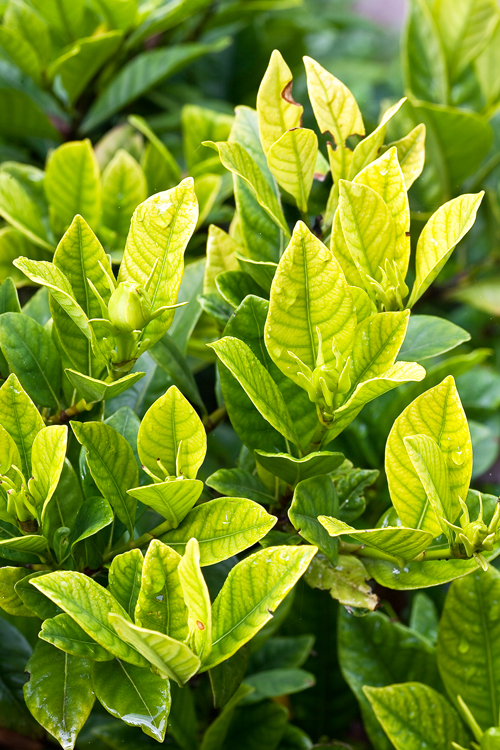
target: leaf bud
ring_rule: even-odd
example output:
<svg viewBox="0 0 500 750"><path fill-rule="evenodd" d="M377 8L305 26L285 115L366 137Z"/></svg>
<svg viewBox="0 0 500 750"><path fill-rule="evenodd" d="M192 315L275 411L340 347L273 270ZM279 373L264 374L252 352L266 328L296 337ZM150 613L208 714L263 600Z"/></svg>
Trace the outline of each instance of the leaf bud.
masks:
<svg viewBox="0 0 500 750"><path fill-rule="evenodd" d="M110 321L119 332L124 333L131 333L132 331L141 330L148 324L151 318L151 301L146 291L139 285L132 281L126 281L120 283L111 295L108 305L108 312Z"/></svg>

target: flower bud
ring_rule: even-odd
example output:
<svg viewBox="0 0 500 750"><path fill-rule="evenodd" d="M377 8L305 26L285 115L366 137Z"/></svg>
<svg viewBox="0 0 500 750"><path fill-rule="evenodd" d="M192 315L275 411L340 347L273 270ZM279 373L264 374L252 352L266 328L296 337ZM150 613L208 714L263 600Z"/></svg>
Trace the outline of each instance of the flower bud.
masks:
<svg viewBox="0 0 500 750"><path fill-rule="evenodd" d="M120 333L129 333L135 330L141 330L147 325L151 318L151 302L148 294L141 286L132 281L120 282L111 296L108 305L108 313L111 322Z"/></svg>
<svg viewBox="0 0 500 750"><path fill-rule="evenodd" d="M480 742L480 746L481 750L500 750L500 728L496 727L492 727L485 731L482 736Z"/></svg>

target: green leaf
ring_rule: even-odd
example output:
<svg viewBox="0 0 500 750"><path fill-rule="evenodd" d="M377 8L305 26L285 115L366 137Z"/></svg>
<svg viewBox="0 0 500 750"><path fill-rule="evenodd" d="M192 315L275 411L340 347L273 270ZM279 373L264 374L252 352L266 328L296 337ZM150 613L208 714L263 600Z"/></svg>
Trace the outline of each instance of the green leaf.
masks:
<svg viewBox="0 0 500 750"><path fill-rule="evenodd" d="M15 374L11 374L0 389L0 424L10 435L18 448L21 459L21 468L25 477L31 476L31 453L34 440L37 434L44 426L41 416L33 403L22 388Z"/></svg>
<svg viewBox="0 0 500 750"><path fill-rule="evenodd" d="M273 50L268 67L260 85L257 97L257 108L260 138L266 156L271 147L286 131L301 126L303 107L292 99L292 73L278 50Z"/></svg>
<svg viewBox="0 0 500 750"><path fill-rule="evenodd" d="M160 632L177 640L185 640L188 635L188 614L179 577L178 568L181 558L179 554L159 540L155 538L149 545L143 564L140 590L135 610L135 623L141 627Z"/></svg>
<svg viewBox="0 0 500 750"><path fill-rule="evenodd" d="M87 545L81 543L112 523L114 519L114 515L110 505L103 497L93 497L85 501L80 508L74 524L73 532L71 538L71 550L75 560L79 561L80 557L86 560Z"/></svg>
<svg viewBox="0 0 500 750"><path fill-rule="evenodd" d="M141 463L155 474L161 473L160 462L168 476L177 476L181 474L189 479L194 479L206 455L206 434L202 423L194 409L175 386L171 386L164 395L155 402L145 414L138 433L138 449Z"/></svg>
<svg viewBox="0 0 500 750"><path fill-rule="evenodd" d="M466 330L443 318L427 315L411 315L405 338L398 355L401 360L410 361L420 361L440 355L470 340L470 335Z"/></svg>
<svg viewBox="0 0 500 750"><path fill-rule="evenodd" d="M70 0L32 0L31 4L35 9L62 38L66 40L72 40L78 38L84 14L84 2L80 0L73 2Z"/></svg>
<svg viewBox="0 0 500 750"><path fill-rule="evenodd" d="M493 35L484 49L476 58L474 62L474 70L482 92L488 108L496 103L500 95L500 79L498 75L498 56L500 32L500 27L498 24Z"/></svg>
<svg viewBox="0 0 500 750"><path fill-rule="evenodd" d="M199 498L203 490L203 484L200 480L186 479L181 476L176 480L148 485L131 489L127 492L145 505L152 508L170 522L172 528L177 528L179 524L193 507Z"/></svg>
<svg viewBox="0 0 500 750"><path fill-rule="evenodd" d="M127 32L137 19L137 0L94 0L95 4L98 8L105 19L108 26L114 29L120 29Z"/></svg>
<svg viewBox="0 0 500 750"><path fill-rule="evenodd" d="M60 611L58 607L32 586L30 584L31 579L45 574L48 571L39 571L30 574L19 580L15 585L15 591L19 597L30 611L30 614L34 614L42 620L56 616Z"/></svg>
<svg viewBox="0 0 500 750"><path fill-rule="evenodd" d="M278 198L259 167L248 152L236 142L218 142L204 141L203 145L212 147L218 151L221 162L225 168L244 181L251 191L259 204L267 213L279 229L283 231L285 236L289 236L289 230L281 207Z"/></svg>
<svg viewBox="0 0 500 750"><path fill-rule="evenodd" d="M186 545L183 556L179 562L177 570L188 614L188 635L186 641L203 663L209 656L212 645L212 617L210 595L200 567L200 551L199 542L194 538L190 538Z"/></svg>
<svg viewBox="0 0 500 750"><path fill-rule="evenodd" d="M93 638L85 632L75 620L67 614L60 614L56 616L45 620L39 633L39 638L50 643L65 652L76 656L95 661L108 661L113 659L113 655L93 640Z"/></svg>
<svg viewBox="0 0 500 750"><path fill-rule="evenodd" d="M0 285L0 310L2 314L10 312L13 313L21 313L21 308L15 284L12 278L6 278Z"/></svg>
<svg viewBox="0 0 500 750"><path fill-rule="evenodd" d="M177 528L162 535L161 540L180 553L184 551L187 544L191 538L196 538L200 544L201 565L211 565L229 558L250 547L261 539L276 524L276 517L269 515L258 503L242 498L219 498L193 508Z"/></svg>
<svg viewBox="0 0 500 750"><path fill-rule="evenodd" d="M183 145L186 162L189 170L213 158L211 152L204 147L200 147L200 143L205 140L222 141L228 139L234 119L231 115L192 104L187 104L182 108L181 117L182 121ZM187 7L192 0L186 0L183 5ZM208 0L201 0L205 5ZM199 0L194 0L198 4ZM223 234L223 230L218 230Z"/></svg>
<svg viewBox="0 0 500 750"><path fill-rule="evenodd" d="M37 404L55 409L59 408L59 393L61 385L61 362L59 354L49 331L31 318L23 314L8 312L0 316L0 343L2 350L12 372L16 373L23 387Z"/></svg>
<svg viewBox="0 0 500 750"><path fill-rule="evenodd" d="M127 441L109 425L99 422L91 422L83 423L72 421L71 426L78 442L87 449L87 462L94 481L103 495L113 508L117 516L125 525L132 537L134 532L134 522L137 503L135 499L128 495L127 490L138 483L138 468L131 448Z"/></svg>
<svg viewBox="0 0 500 750"><path fill-rule="evenodd" d="M27 678L25 674L25 666L32 652L32 648L19 630L4 619L0 617L0 657L2 665L2 670L0 678L0 720L4 730L11 730L29 737L39 737L42 733L39 726L28 711L24 701L22 687Z"/></svg>
<svg viewBox="0 0 500 750"><path fill-rule="evenodd" d="M36 434L32 446L32 475L28 482L29 490L35 501L37 506L41 506L41 520L43 524L46 509L57 487L63 469L66 453L68 437L67 425L52 425L43 428Z"/></svg>
<svg viewBox="0 0 500 750"><path fill-rule="evenodd" d="M285 708L271 701L266 701L254 706L237 707L233 716L226 739L222 746L221 750L231 750L236 747L240 750L274 750L279 747L280 741L284 734L289 714Z"/></svg>
<svg viewBox="0 0 500 750"><path fill-rule="evenodd" d="M3 80L3 85L0 89L0 133L5 137L17 139L21 131L25 137L46 138L60 142L60 132L56 129L47 115L30 94L22 90L19 85L12 87ZM14 205L15 198L12 194L10 205ZM25 85L30 81L24 78ZM39 89L36 89L37 94L41 93ZM54 100L49 99L50 103Z"/></svg>
<svg viewBox="0 0 500 750"><path fill-rule="evenodd" d="M416 98L440 104L446 103L448 98L448 78L446 61L442 41L434 20L430 5L426 0L412 0L409 4L409 13L404 34L402 62L406 87Z"/></svg>
<svg viewBox="0 0 500 750"><path fill-rule="evenodd" d="M145 734L160 742L164 742L171 702L169 681L161 678L157 675L152 675L150 671L126 663L116 658L112 662L92 664L92 671L93 687L97 698L106 710L113 716L122 720L130 726L140 726Z"/></svg>
<svg viewBox="0 0 500 750"><path fill-rule="evenodd" d="M274 610L306 570L318 548L310 546L298 547L283 546L258 551L237 564L231 571L213 605L213 643L211 655L203 669L211 668L230 656L255 635L271 618Z"/></svg>
<svg viewBox="0 0 500 750"><path fill-rule="evenodd" d="M105 226L113 230L120 237L125 237L128 232L133 213L137 206L144 201L148 196L146 179L142 168L130 153L120 148L116 153L103 172L102 177L102 221Z"/></svg>
<svg viewBox="0 0 500 750"><path fill-rule="evenodd" d="M362 544L378 549L395 557L405 560L411 560L416 557L431 544L433 537L429 532L415 529L405 528L401 526L380 528L365 530L356 529L335 518L331 518L321 515L318 520L332 537L348 535Z"/></svg>
<svg viewBox="0 0 500 750"><path fill-rule="evenodd" d="M245 699L245 704L249 704L258 702L266 698L272 698L284 695L290 695L304 690L314 686L316 682L314 675L304 670L291 668L292 669L273 669L267 670L253 674L245 678L245 684L253 688L254 692L250 693Z"/></svg>
<svg viewBox="0 0 500 750"><path fill-rule="evenodd" d="M316 545L335 565L337 561L338 549L338 542L330 537L320 519L327 515L337 515L339 506L337 493L332 480L328 475L310 477L300 482L295 489L292 503L288 511L290 521L299 534L311 544Z"/></svg>
<svg viewBox="0 0 500 750"><path fill-rule="evenodd" d="M204 733L200 750L220 750L225 739L236 707L253 689L246 684L240 686L229 699L223 707L221 712L216 718L208 727Z"/></svg>
<svg viewBox="0 0 500 750"><path fill-rule="evenodd" d="M90 140L76 141L64 144L54 151L47 162L44 185L46 195L49 202L51 221L57 233L64 233L78 213L91 227L95 228L99 222L101 210L101 194L100 171Z"/></svg>
<svg viewBox="0 0 500 750"><path fill-rule="evenodd" d="M425 685L411 682L406 684L380 688L365 687L364 691L378 719L397 750L419 750L423 743L432 750L448 750L452 742L467 746L468 736L458 715L445 698L435 690Z"/></svg>
<svg viewBox="0 0 500 750"><path fill-rule="evenodd" d="M133 619L140 589L143 564L143 556L141 551L137 549L133 549L120 555L114 557L109 570L108 589L129 615Z"/></svg>
<svg viewBox="0 0 500 750"><path fill-rule="evenodd" d="M360 136L365 136L365 129L361 113L354 97L348 88L338 79L326 70L312 58L305 56L304 61L307 77L307 84L309 96L318 125L322 134L330 132L336 145L344 151L344 145L348 137L356 134ZM341 176L346 176L344 169Z"/></svg>
<svg viewBox="0 0 500 750"><path fill-rule="evenodd" d="M181 171L179 166L170 152L164 144L149 126L144 118L132 114L127 120L144 135L148 142L143 156L142 163L148 186L148 195L171 188L181 181Z"/></svg>
<svg viewBox="0 0 500 750"><path fill-rule="evenodd" d="M42 530L51 545L54 533L59 527L73 528L79 509L83 502L83 496L80 484L76 473L68 459L65 459L59 481L58 485L49 503L45 505L44 509Z"/></svg>
<svg viewBox="0 0 500 750"><path fill-rule="evenodd" d="M306 661L310 654L315 642L315 636L306 634L294 636L275 636L266 641L256 652L252 653L250 664L250 668L252 672L260 672L269 669L292 669L301 667Z"/></svg>
<svg viewBox="0 0 500 750"><path fill-rule="evenodd" d="M90 661L61 651L50 644L40 641L36 646L26 668L30 675L30 679L24 687L24 695L27 706L34 717L43 727L59 741L64 750L73 750L78 735L90 714L95 700L90 671Z"/></svg>
<svg viewBox="0 0 500 750"><path fill-rule="evenodd" d="M125 611L109 592L93 580L84 574L72 571L57 571L33 580L32 584L60 607L90 636L100 645L115 656L137 666L146 666L146 660L133 648L118 637L108 621L108 615L112 613L118 616L127 618Z"/></svg>
<svg viewBox="0 0 500 750"><path fill-rule="evenodd" d="M418 592L413 598L409 625L411 629L416 631L426 638L432 645L436 645L438 634L439 616L436 605L432 599L428 595L423 592Z"/></svg>
<svg viewBox="0 0 500 750"><path fill-rule="evenodd" d="M405 338L410 318L409 310L401 312L388 312L375 314L362 322L357 328L352 353L352 383L356 385L373 378L382 377L393 365Z"/></svg>
<svg viewBox="0 0 500 750"><path fill-rule="evenodd" d="M33 167L20 167L5 169L5 163L0 171L0 214L6 221L22 233L32 242L53 253L55 241L49 226L48 217L48 208L43 187L45 176L44 172Z"/></svg>
<svg viewBox="0 0 500 750"><path fill-rule="evenodd" d="M224 496L240 498L246 498L255 502L267 505L274 502L275 498L268 490L257 475L255 475L241 469L219 469L206 480L206 484Z"/></svg>
<svg viewBox="0 0 500 750"><path fill-rule="evenodd" d="M185 644L161 633L145 629L132 624L119 615L111 613L109 617L110 622L123 641L129 643L147 659L161 677L174 679L181 686L187 682L198 670L200 665L200 660Z"/></svg>
<svg viewBox="0 0 500 750"><path fill-rule="evenodd" d="M147 373L138 372L130 373L121 378L110 383L100 380L95 379L71 369L66 369L65 373L71 383L78 392L89 404L106 400L116 397L138 382Z"/></svg>
<svg viewBox="0 0 500 750"><path fill-rule="evenodd" d="M500 658L496 609L500 587L500 574L490 565L487 572L475 572L454 582L447 595L439 627L438 646L438 662L444 685L453 703L458 706L457 695L461 697L483 730L497 724L500 705L500 684L497 665Z"/></svg>
<svg viewBox="0 0 500 750"><path fill-rule="evenodd" d="M440 207L427 222L418 240L416 254L416 277L410 298L408 302L408 307L412 307L434 280L441 271L457 244L471 228L475 221L477 211L482 200L484 192L476 194L466 194L452 200Z"/></svg>
<svg viewBox="0 0 500 750"><path fill-rule="evenodd" d="M0 569L0 607L6 612L11 615L18 616L31 617L36 616L21 598L15 589L16 584L29 575L29 571L24 568L5 566Z"/></svg>
<svg viewBox="0 0 500 750"><path fill-rule="evenodd" d="M45 561L49 555L47 540L43 537L39 535L27 535L18 537L4 539L0 539L0 558L3 554L4 550L11 551L18 551L24 553L37 555L42 561Z"/></svg>
<svg viewBox="0 0 500 750"><path fill-rule="evenodd" d="M313 181L318 150L318 140L314 131L300 127L287 130L269 149L267 156L269 168L279 185L295 199L297 206L300 211L306 212Z"/></svg>
<svg viewBox="0 0 500 750"><path fill-rule="evenodd" d="M303 388L304 377L299 377L297 358L313 372L316 366L319 351L318 328L323 342L322 352L326 366L336 362L333 344L343 356L348 352L353 342L356 322L352 296L341 269L331 252L310 231L302 221L295 226L291 241L281 259L271 288L269 311L265 329L265 343L270 356L278 368L289 378Z"/></svg>
<svg viewBox="0 0 500 750"><path fill-rule="evenodd" d="M85 133L93 129L168 77L173 75L201 56L211 52L222 51L229 41L225 38L211 44L185 43L147 51L137 55L124 65L116 76L111 80L91 107L81 125L81 131Z"/></svg>
<svg viewBox="0 0 500 750"><path fill-rule="evenodd" d="M35 48L21 35L3 25L0 28L0 46L7 55L24 73L32 78L36 83L40 84L42 71L39 60Z"/></svg>
<svg viewBox="0 0 500 750"><path fill-rule="evenodd" d="M195 228L198 215L197 203L192 178L186 178L177 186L167 191L152 196L142 203L134 213L118 278L118 282L133 281L144 286L152 273L150 285L148 291L151 301L153 311L164 305L175 304L181 281L184 263L183 258L186 246ZM175 311L167 310L155 320L151 321L143 331L143 339L149 339L151 345L161 338L172 323Z"/></svg>
<svg viewBox="0 0 500 750"><path fill-rule="evenodd" d="M426 435L435 441L443 453L447 467L450 490L450 512L458 507L458 497L466 498L472 470L472 449L466 417L456 389L453 377L449 376L440 384L421 395L410 404L396 420L389 435L386 450L386 471L392 502L403 524L413 528L420 528L436 535L441 534L441 529L420 478L405 446L404 439L414 435Z"/></svg>
<svg viewBox="0 0 500 750"><path fill-rule="evenodd" d="M215 225L211 224L208 229L207 248L207 258L203 286L203 294L212 293L217 292L216 278L219 274L225 271L235 271L239 270L239 265L236 256L236 252L241 252L242 248L231 236Z"/></svg>
<svg viewBox="0 0 500 750"><path fill-rule="evenodd" d="M122 40L122 33L118 31L111 31L97 35L81 38L54 61L49 68L49 75L53 80L54 89L62 100L71 107L79 98L88 84L106 62L117 52Z"/></svg>
<svg viewBox="0 0 500 750"><path fill-rule="evenodd" d="M248 647L243 647L237 651L234 655L209 671L210 683L212 690L214 708L222 708L228 704L238 690L241 684L248 667L249 659ZM246 689L242 693L246 694Z"/></svg>
<svg viewBox="0 0 500 750"><path fill-rule="evenodd" d="M351 180L366 166L372 162L377 156L384 141L387 124L397 113L406 100L403 98L387 109L383 115L377 128L368 136L362 139L356 146L353 152L349 167L348 179Z"/></svg>
<svg viewBox="0 0 500 750"><path fill-rule="evenodd" d="M44 68L49 61L52 53L52 45L48 25L37 13L24 2L19 1L8 4L3 17L3 22L4 26L21 35L34 47L37 54Z"/></svg>
<svg viewBox="0 0 500 750"><path fill-rule="evenodd" d="M381 612L371 613L361 618L349 613L344 609L340 609L338 621L338 649L340 666L343 675L359 702L365 728L372 745L380 750L389 750L392 746L374 715L369 702L363 691L364 686L382 687L408 681L420 681L437 689L441 686L436 661L435 651L425 639L402 624L391 620Z"/></svg>
<svg viewBox="0 0 500 750"><path fill-rule="evenodd" d="M254 295L258 296L263 293L260 287L249 274L240 270L235 270L231 271L226 271L219 273L216 279L216 289L225 301L234 307L238 307L245 298L249 295Z"/></svg>
<svg viewBox="0 0 500 750"><path fill-rule="evenodd" d="M227 336L210 346L212 347L221 361L238 381L262 416L288 440L300 447L300 442L296 434L294 425L282 395L280 391L268 372L253 353L251 349L242 341L233 337Z"/></svg>
<svg viewBox="0 0 500 750"><path fill-rule="evenodd" d="M148 351L150 355L159 367L160 367L169 375L173 382L186 397L192 402L204 410L204 405L196 382L187 360L177 344L168 332Z"/></svg>
<svg viewBox="0 0 500 750"><path fill-rule="evenodd" d="M396 147L398 159L404 178L406 191L408 190L416 179L420 176L424 167L425 157L425 148L426 126L422 123L417 126L405 136L398 140L388 145L386 148Z"/></svg>

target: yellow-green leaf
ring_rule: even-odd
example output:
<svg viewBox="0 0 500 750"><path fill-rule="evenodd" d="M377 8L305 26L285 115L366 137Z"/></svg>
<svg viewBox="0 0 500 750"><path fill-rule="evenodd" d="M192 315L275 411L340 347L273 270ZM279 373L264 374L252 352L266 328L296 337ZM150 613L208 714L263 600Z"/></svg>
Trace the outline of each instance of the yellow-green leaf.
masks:
<svg viewBox="0 0 500 750"><path fill-rule="evenodd" d="M178 574L188 612L188 625L189 631L186 641L202 662L208 658L212 645L212 617L210 595L200 567L200 550L198 542L195 538L190 538L178 566Z"/></svg>
<svg viewBox="0 0 500 750"><path fill-rule="evenodd" d="M402 527L388 527L377 529L359 530L335 518L324 516L318 516L318 520L332 537L348 535L360 543L380 550L395 557L399 557L405 560L412 560L430 545L433 539L433 535L425 531Z"/></svg>
<svg viewBox="0 0 500 750"><path fill-rule="evenodd" d="M405 136L398 140L390 144L387 148L396 147L398 159L404 178L406 190L408 190L421 173L423 169L425 161L425 149L426 125L422 123L417 126Z"/></svg>
<svg viewBox="0 0 500 750"><path fill-rule="evenodd" d="M137 206L146 200L148 194L146 179L142 168L132 155L123 149L119 149L104 170L102 177L102 221L105 226L116 232L119 237L125 237L128 232L133 213Z"/></svg>
<svg viewBox="0 0 500 750"><path fill-rule="evenodd" d="M389 108L383 115L380 123L376 129L369 135L359 142L355 148L351 159L349 168L348 179L352 180L363 168L377 157L384 141L387 124L399 110L407 99L403 98Z"/></svg>
<svg viewBox="0 0 500 750"><path fill-rule="evenodd" d="M176 528L195 504L203 491L203 483L198 480L188 479L181 477L173 481L162 482L135 488L128 490L130 494L145 505L150 507L165 518L171 523L171 528Z"/></svg>
<svg viewBox="0 0 500 750"><path fill-rule="evenodd" d="M309 195L312 187L318 150L318 140L314 131L303 128L294 128L285 132L270 148L267 155L269 169L282 189L289 193L295 199L298 209L303 212L307 211Z"/></svg>
<svg viewBox="0 0 500 750"><path fill-rule="evenodd" d="M31 476L31 463L32 447L36 436L44 427L44 423L36 407L22 388L15 374L11 374L0 388L0 424L9 434L14 441L20 454L21 464L20 468L26 478Z"/></svg>
<svg viewBox="0 0 500 750"><path fill-rule="evenodd" d="M48 504L57 487L64 463L66 453L68 434L67 425L53 425L42 428L35 437L32 447L32 476L29 481L29 490L36 502L41 508L41 520L43 521Z"/></svg>
<svg viewBox="0 0 500 750"><path fill-rule="evenodd" d="M498 4L494 0L436 0L434 13L447 59L451 79L456 78L482 50L493 33L499 18Z"/></svg>
<svg viewBox="0 0 500 750"><path fill-rule="evenodd" d="M352 383L356 384L373 378L382 376L394 363L405 338L407 331L410 316L408 311L397 312L379 313L364 320L357 328L352 353Z"/></svg>
<svg viewBox="0 0 500 750"><path fill-rule="evenodd" d="M236 253L244 251L242 247L226 232L215 225L211 224L208 231L207 246L207 258L203 286L203 294L213 293L217 291L215 280L218 274L225 271L239 270L239 265L236 257Z"/></svg>
<svg viewBox="0 0 500 750"><path fill-rule="evenodd" d="M284 132L293 128L300 127L302 118L303 107L292 99L292 73L278 50L274 50L267 69L261 82L257 96L257 108L260 139L265 153L267 154L272 145L279 139Z"/></svg>

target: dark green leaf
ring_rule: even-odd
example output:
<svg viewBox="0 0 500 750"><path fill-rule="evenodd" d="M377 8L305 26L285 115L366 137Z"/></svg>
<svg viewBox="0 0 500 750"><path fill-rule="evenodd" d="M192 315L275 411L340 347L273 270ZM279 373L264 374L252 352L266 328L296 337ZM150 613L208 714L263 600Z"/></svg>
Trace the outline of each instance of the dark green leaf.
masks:
<svg viewBox="0 0 500 750"><path fill-rule="evenodd" d="M339 507L337 493L332 479L326 475L309 478L300 482L295 489L293 501L288 512L290 520L296 530L309 542L318 546L321 551L336 565L338 556L338 541L330 536L318 520L319 515L337 516Z"/></svg>
<svg viewBox="0 0 500 750"><path fill-rule="evenodd" d="M26 708L23 697L23 686L28 678L25 672L26 664L31 655L32 649L22 634L12 625L0 616L0 662L2 666L0 673L0 723L3 728L13 730L28 736L40 736L41 730Z"/></svg>
<svg viewBox="0 0 500 750"><path fill-rule="evenodd" d="M327 451L320 451L311 453L304 457L299 459L288 454L278 453L266 453L256 449L255 454L256 461L268 471L287 482L290 486L294 486L299 482L314 477L331 473L343 463L344 457L342 453L335 453Z"/></svg>
<svg viewBox="0 0 500 750"><path fill-rule="evenodd" d="M268 505L274 502L275 498L267 489L258 476L242 469L219 469L207 479L206 484L214 489L222 495L233 497L240 497L245 498Z"/></svg>

